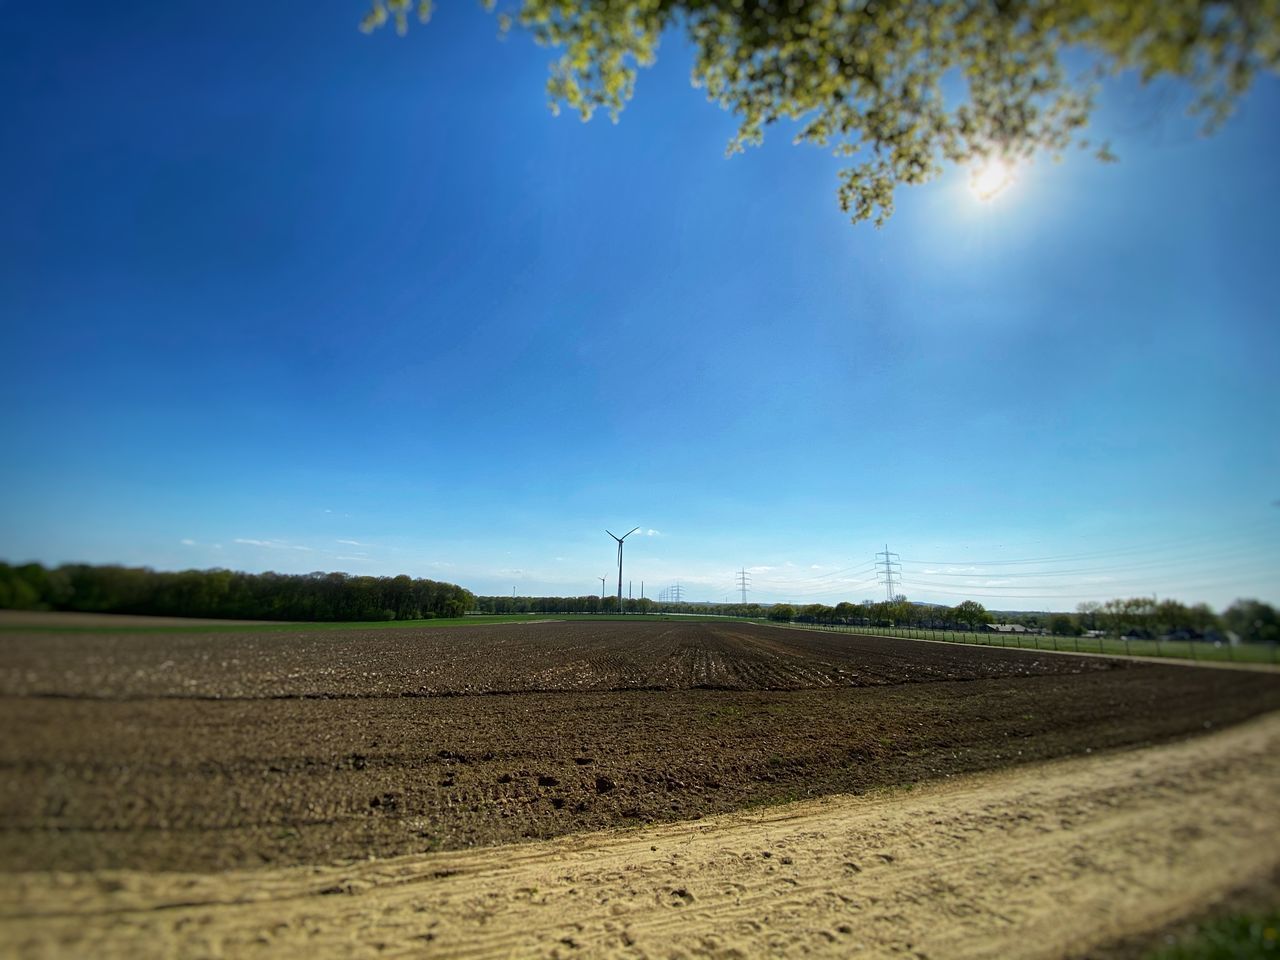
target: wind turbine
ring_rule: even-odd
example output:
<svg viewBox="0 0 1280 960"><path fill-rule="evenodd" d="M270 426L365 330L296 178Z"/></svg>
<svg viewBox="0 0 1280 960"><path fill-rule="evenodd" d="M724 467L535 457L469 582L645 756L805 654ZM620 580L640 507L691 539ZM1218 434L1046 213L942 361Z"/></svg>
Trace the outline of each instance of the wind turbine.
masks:
<svg viewBox="0 0 1280 960"><path fill-rule="evenodd" d="M622 585L623 557L623 542L626 538L641 528L637 527L620 537L616 536L606 529L606 533L611 537L617 541L618 547L618 612L623 614Z"/></svg>

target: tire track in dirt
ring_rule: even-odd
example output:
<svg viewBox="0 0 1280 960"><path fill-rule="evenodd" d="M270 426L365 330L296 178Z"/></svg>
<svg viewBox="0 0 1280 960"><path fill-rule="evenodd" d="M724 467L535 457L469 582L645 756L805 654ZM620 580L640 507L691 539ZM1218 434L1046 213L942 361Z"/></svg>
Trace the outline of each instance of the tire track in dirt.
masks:
<svg viewBox="0 0 1280 960"><path fill-rule="evenodd" d="M1186 742L969 777L917 790L835 798L640 830L576 835L553 841L334 866L200 875L122 871L74 874L26 873L0 878L0 949L21 956L415 955L462 957L503 955L740 957L780 953L838 956L997 957L1056 958L1081 955L1097 945L1172 923L1249 878L1269 874L1280 862L1274 823L1280 812L1280 713Z"/></svg>

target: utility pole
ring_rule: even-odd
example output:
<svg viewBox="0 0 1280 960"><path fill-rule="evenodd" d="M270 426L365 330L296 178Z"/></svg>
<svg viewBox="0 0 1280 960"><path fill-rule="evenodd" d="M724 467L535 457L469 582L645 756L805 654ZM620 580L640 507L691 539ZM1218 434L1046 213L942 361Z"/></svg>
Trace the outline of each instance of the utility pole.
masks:
<svg viewBox="0 0 1280 960"><path fill-rule="evenodd" d="M745 570L744 566L738 574L737 579L738 585L741 591L741 602L745 605L747 601L747 594L750 583L750 576Z"/></svg>
<svg viewBox="0 0 1280 960"><path fill-rule="evenodd" d="M622 583L623 563L623 542L626 538L641 528L637 527L620 537L616 536L608 530L605 531L609 536L617 541L618 547L618 613L623 613Z"/></svg>
<svg viewBox="0 0 1280 960"><path fill-rule="evenodd" d="M900 556L896 553L890 553L886 543L885 550L876 554L876 566L883 566L883 570L877 572L886 589L886 600L892 602L897 593L896 588L900 587Z"/></svg>

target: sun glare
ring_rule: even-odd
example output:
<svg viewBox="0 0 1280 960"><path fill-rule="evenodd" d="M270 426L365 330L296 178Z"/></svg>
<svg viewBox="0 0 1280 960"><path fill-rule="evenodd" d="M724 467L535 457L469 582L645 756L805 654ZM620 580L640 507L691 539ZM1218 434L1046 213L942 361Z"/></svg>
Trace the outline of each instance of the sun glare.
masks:
<svg viewBox="0 0 1280 960"><path fill-rule="evenodd" d="M990 201L1003 192L1014 182L1013 168L999 157L990 157L979 167L973 170L970 177L970 190L977 199L985 202Z"/></svg>

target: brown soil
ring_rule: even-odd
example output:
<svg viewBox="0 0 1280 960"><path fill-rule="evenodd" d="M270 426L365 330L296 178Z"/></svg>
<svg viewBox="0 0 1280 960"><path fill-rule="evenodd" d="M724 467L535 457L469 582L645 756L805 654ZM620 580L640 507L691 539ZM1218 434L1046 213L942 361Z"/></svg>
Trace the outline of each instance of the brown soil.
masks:
<svg viewBox="0 0 1280 960"><path fill-rule="evenodd" d="M718 689L729 690L792 690L1105 672L1124 668L1127 664L1103 658L1065 658L1037 652L936 644L923 648L916 642L718 622L642 622L593 621L487 625L453 629L411 628L277 631L245 633L47 634L31 637L0 634L0 695L35 695L101 699L166 698L398 697L534 692Z"/></svg>
<svg viewBox="0 0 1280 960"><path fill-rule="evenodd" d="M31 873L0 877L0 945L17 957L364 957L381 956L711 957L773 956L1051 959L1117 956L1108 947L1194 914L1224 891L1274 875L1280 854L1273 827L1280 810L1280 714L1206 736L1151 748L1056 761L862 797L842 796L708 819L509 846L334 865L203 874L112 871L95 874Z"/></svg>
<svg viewBox="0 0 1280 960"><path fill-rule="evenodd" d="M1280 708L1280 676L1255 674L713 623L601 623L275 634L0 634L0 728L19 732L0 741L0 870L119 868L197 870L302 864L486 845L654 821L687 819L799 798L947 778L965 772L1174 739Z"/></svg>

